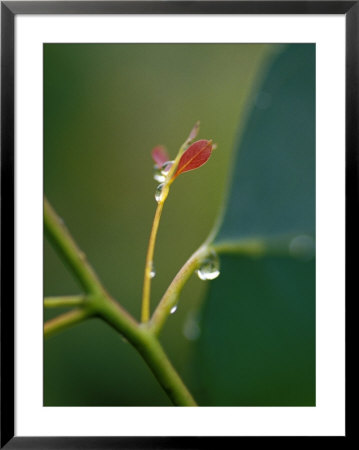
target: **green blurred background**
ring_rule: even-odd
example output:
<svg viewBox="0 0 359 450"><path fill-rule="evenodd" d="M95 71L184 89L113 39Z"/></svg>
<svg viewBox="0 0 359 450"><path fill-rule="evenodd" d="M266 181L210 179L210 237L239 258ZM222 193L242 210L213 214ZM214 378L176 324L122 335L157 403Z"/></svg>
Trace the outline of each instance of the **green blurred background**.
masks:
<svg viewBox="0 0 359 450"><path fill-rule="evenodd" d="M152 284L152 307L158 302L172 278L185 261L207 236L218 214L229 180L228 176L234 145L242 131L255 87L263 77L272 58L284 46L264 44L45 44L44 49L44 190L46 196L63 219L109 292L139 319L145 255L155 207L154 192L157 184L152 177L151 149L158 144L166 145L173 158L196 121L201 120L200 138L213 139L218 145L209 162L196 172L185 174L176 180L165 206L161 221L155 253L156 276ZM114 331L98 320L91 320L44 341L44 406L169 406L170 402L137 352ZM161 341L171 360L195 396L201 397L197 368L193 362L195 333L191 324L208 284L192 277L182 294L178 311L169 318L161 336ZM45 239L44 244L44 296L80 294L80 288ZM44 311L45 320L63 311ZM215 399L213 404L228 404L227 400Z"/></svg>

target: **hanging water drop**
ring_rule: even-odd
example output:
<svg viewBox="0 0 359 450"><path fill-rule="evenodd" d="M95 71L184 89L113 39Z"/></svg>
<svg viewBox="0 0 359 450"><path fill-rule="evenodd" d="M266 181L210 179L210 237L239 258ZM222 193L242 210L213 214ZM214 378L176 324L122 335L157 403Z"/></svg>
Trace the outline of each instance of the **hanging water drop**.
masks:
<svg viewBox="0 0 359 450"><path fill-rule="evenodd" d="M218 277L220 273L219 267L220 269L219 259L217 255L213 250L205 259L203 259L201 263L199 268L196 272L198 276L201 280L212 280Z"/></svg>
<svg viewBox="0 0 359 450"><path fill-rule="evenodd" d="M163 183L165 180L166 176L163 174L162 173L162 168L161 168L156 165L154 165L154 173L153 178L160 183Z"/></svg>
<svg viewBox="0 0 359 450"><path fill-rule="evenodd" d="M152 261L150 268L150 277L151 279L155 277L156 275L156 271L153 263Z"/></svg>
<svg viewBox="0 0 359 450"><path fill-rule="evenodd" d="M166 177L170 170L174 162L175 161L168 161L164 163L161 169L161 172L162 176Z"/></svg>
<svg viewBox="0 0 359 450"><path fill-rule="evenodd" d="M170 311L170 314L174 314L177 310L178 306L176 305L172 307Z"/></svg>
<svg viewBox="0 0 359 450"><path fill-rule="evenodd" d="M155 198L157 202L160 202L162 200L162 196L163 192L164 183L162 183L158 185L155 192Z"/></svg>
<svg viewBox="0 0 359 450"><path fill-rule="evenodd" d="M167 176L174 162L175 161L166 161L160 168L158 165L154 165L154 173L153 178L160 183L162 183L166 180L166 176Z"/></svg>

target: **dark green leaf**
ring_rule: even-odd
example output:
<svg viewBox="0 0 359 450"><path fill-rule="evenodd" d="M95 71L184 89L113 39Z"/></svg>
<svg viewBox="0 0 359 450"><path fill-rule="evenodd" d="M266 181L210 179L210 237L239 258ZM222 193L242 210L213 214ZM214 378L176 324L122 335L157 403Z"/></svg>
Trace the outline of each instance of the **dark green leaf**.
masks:
<svg viewBox="0 0 359 450"><path fill-rule="evenodd" d="M221 259L222 268L220 277L211 283L211 288L205 306L201 338L198 345L198 369L203 391L198 399L202 405L239 406L311 406L315 404L315 271L314 262L306 262L283 258L264 258L259 260L226 255Z"/></svg>
<svg viewBox="0 0 359 450"><path fill-rule="evenodd" d="M315 225L315 46L308 44L288 46L274 63L262 85L254 95L253 109L243 135L236 158L233 174L233 179L225 215L217 240L253 236L267 236L294 233L313 232Z"/></svg>
<svg viewBox="0 0 359 450"><path fill-rule="evenodd" d="M294 44L286 47L271 66L264 81L255 94L251 113L236 155L232 184L223 221L215 242L240 242L249 238L272 243L269 253L256 258L239 254L221 255L221 276L211 283L204 305L202 321L202 334L198 342L196 358L200 385L196 396L202 405L303 406L315 405L315 263L310 251L302 260L293 248L302 241L310 243L315 231L315 46L310 44ZM275 246L282 239L281 248Z"/></svg>

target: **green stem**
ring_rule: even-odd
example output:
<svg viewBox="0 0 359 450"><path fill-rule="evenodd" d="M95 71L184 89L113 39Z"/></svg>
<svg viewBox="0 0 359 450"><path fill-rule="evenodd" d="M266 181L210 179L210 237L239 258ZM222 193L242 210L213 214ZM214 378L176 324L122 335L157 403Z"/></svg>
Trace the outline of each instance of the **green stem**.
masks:
<svg viewBox="0 0 359 450"><path fill-rule="evenodd" d="M86 297L82 295L77 295L79 296L68 296L48 297L44 298L44 308L68 307L83 306L86 302Z"/></svg>
<svg viewBox="0 0 359 450"><path fill-rule="evenodd" d="M196 403L187 388L170 362L156 337L145 324L140 324L114 300L107 293L67 230L49 203L45 199L45 228L50 238L65 261L75 274L83 286L91 295L86 297L86 302L83 308L71 311L46 322L44 326L44 337L50 336L90 317L97 316L103 319L125 337L139 352L167 394L175 405L188 406L196 406Z"/></svg>
<svg viewBox="0 0 359 450"><path fill-rule="evenodd" d="M170 284L150 320L149 327L154 334L158 335L171 312L171 309L177 305L178 299L181 291L187 281L194 271L198 268L201 261L213 250L218 253L249 255L255 257L261 256L271 251L276 252L275 254L284 254L288 253L287 246L282 243L279 247L279 240L274 240L272 244L266 243L260 239L250 239L234 241L223 241L216 243L210 243L214 237L212 233L205 242L187 261L182 267Z"/></svg>
<svg viewBox="0 0 359 450"><path fill-rule="evenodd" d="M137 349L167 394L175 406L197 406L192 396L172 365L156 337L151 332L145 324L139 325L131 321L124 321L122 316L119 312L116 302L103 302L99 312L101 317L110 325L125 336L128 341Z"/></svg>
<svg viewBox="0 0 359 450"><path fill-rule="evenodd" d="M142 356L145 360L155 376L175 406L198 406L189 391L172 365L159 342L154 336L149 335L143 347L137 347Z"/></svg>
<svg viewBox="0 0 359 450"><path fill-rule="evenodd" d="M150 236L146 258L144 277L143 290L142 303L141 318L142 322L147 322L150 317L150 300L151 278L151 273L153 269L153 263L154 249L161 215L163 208L164 200L159 202L157 206L154 218Z"/></svg>
<svg viewBox="0 0 359 450"><path fill-rule="evenodd" d="M171 313L171 309L177 305L179 295L185 284L192 274L199 266L202 259L211 252L211 247L207 245L202 245L197 251L193 253L177 274L167 289L156 309L150 321L149 327L154 334L159 334L166 320Z"/></svg>
<svg viewBox="0 0 359 450"><path fill-rule="evenodd" d="M63 222L58 216L45 197L44 199L44 229L48 237L62 258L69 267L87 293L103 293L104 289L100 281L92 268L88 262L84 253L79 249Z"/></svg>
<svg viewBox="0 0 359 450"><path fill-rule="evenodd" d="M240 239L236 240L224 240L212 244L213 249L218 253L233 254L241 254L256 257L265 256L265 255L269 256L284 257L293 256L290 248L290 244L293 239L298 236L299 232L295 234L289 234L278 237L262 238L261 237ZM306 248L301 251L305 252Z"/></svg>
<svg viewBox="0 0 359 450"><path fill-rule="evenodd" d="M119 332L136 348L155 376L173 403L178 406L197 406L192 396L172 365L156 337L144 326L137 323L119 304L109 297L102 297L98 296L89 300L88 307L71 311L46 322L44 328L44 333L45 337L49 337L74 325L81 322L87 318L94 316L98 316Z"/></svg>
<svg viewBox="0 0 359 450"><path fill-rule="evenodd" d="M68 312L48 321L44 325L44 334L45 338L49 337L55 334L83 321L91 316L90 312L84 309L78 309Z"/></svg>
<svg viewBox="0 0 359 450"><path fill-rule="evenodd" d="M172 165L166 177L162 190L161 199L158 204L152 226L148 247L146 258L144 277L142 301L141 314L141 321L144 323L148 322L150 318L150 301L151 279L151 272L153 269L153 261L154 249L161 215L164 203L168 195L170 186L174 180L173 176L176 170L181 157L187 146L192 139L192 132L195 136L199 128L199 122L197 122L191 132L190 135L180 148ZM195 127L197 131L194 133Z"/></svg>
<svg viewBox="0 0 359 450"><path fill-rule="evenodd" d="M223 241L216 243L212 244L213 249L218 253L235 254L241 254L255 256L262 256L268 250L264 242L258 239L247 239L249 240L227 241Z"/></svg>

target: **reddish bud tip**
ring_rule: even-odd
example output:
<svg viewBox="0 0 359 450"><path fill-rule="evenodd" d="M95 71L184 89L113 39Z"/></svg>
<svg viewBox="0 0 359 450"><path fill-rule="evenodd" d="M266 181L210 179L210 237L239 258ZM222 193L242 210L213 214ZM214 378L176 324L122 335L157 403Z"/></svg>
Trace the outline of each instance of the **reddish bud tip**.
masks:
<svg viewBox="0 0 359 450"><path fill-rule="evenodd" d="M159 146L154 147L152 151L152 157L154 161L159 168L163 166L165 162L169 161L169 157L166 148L163 146L159 145Z"/></svg>
<svg viewBox="0 0 359 450"><path fill-rule="evenodd" d="M208 160L211 154L212 148L212 141L204 140L199 140L188 147L181 157L176 171L173 177L174 178L182 173L199 168L201 166Z"/></svg>
<svg viewBox="0 0 359 450"><path fill-rule="evenodd" d="M188 142L190 142L195 139L199 131L200 123L201 122L197 121L191 131L187 139Z"/></svg>

